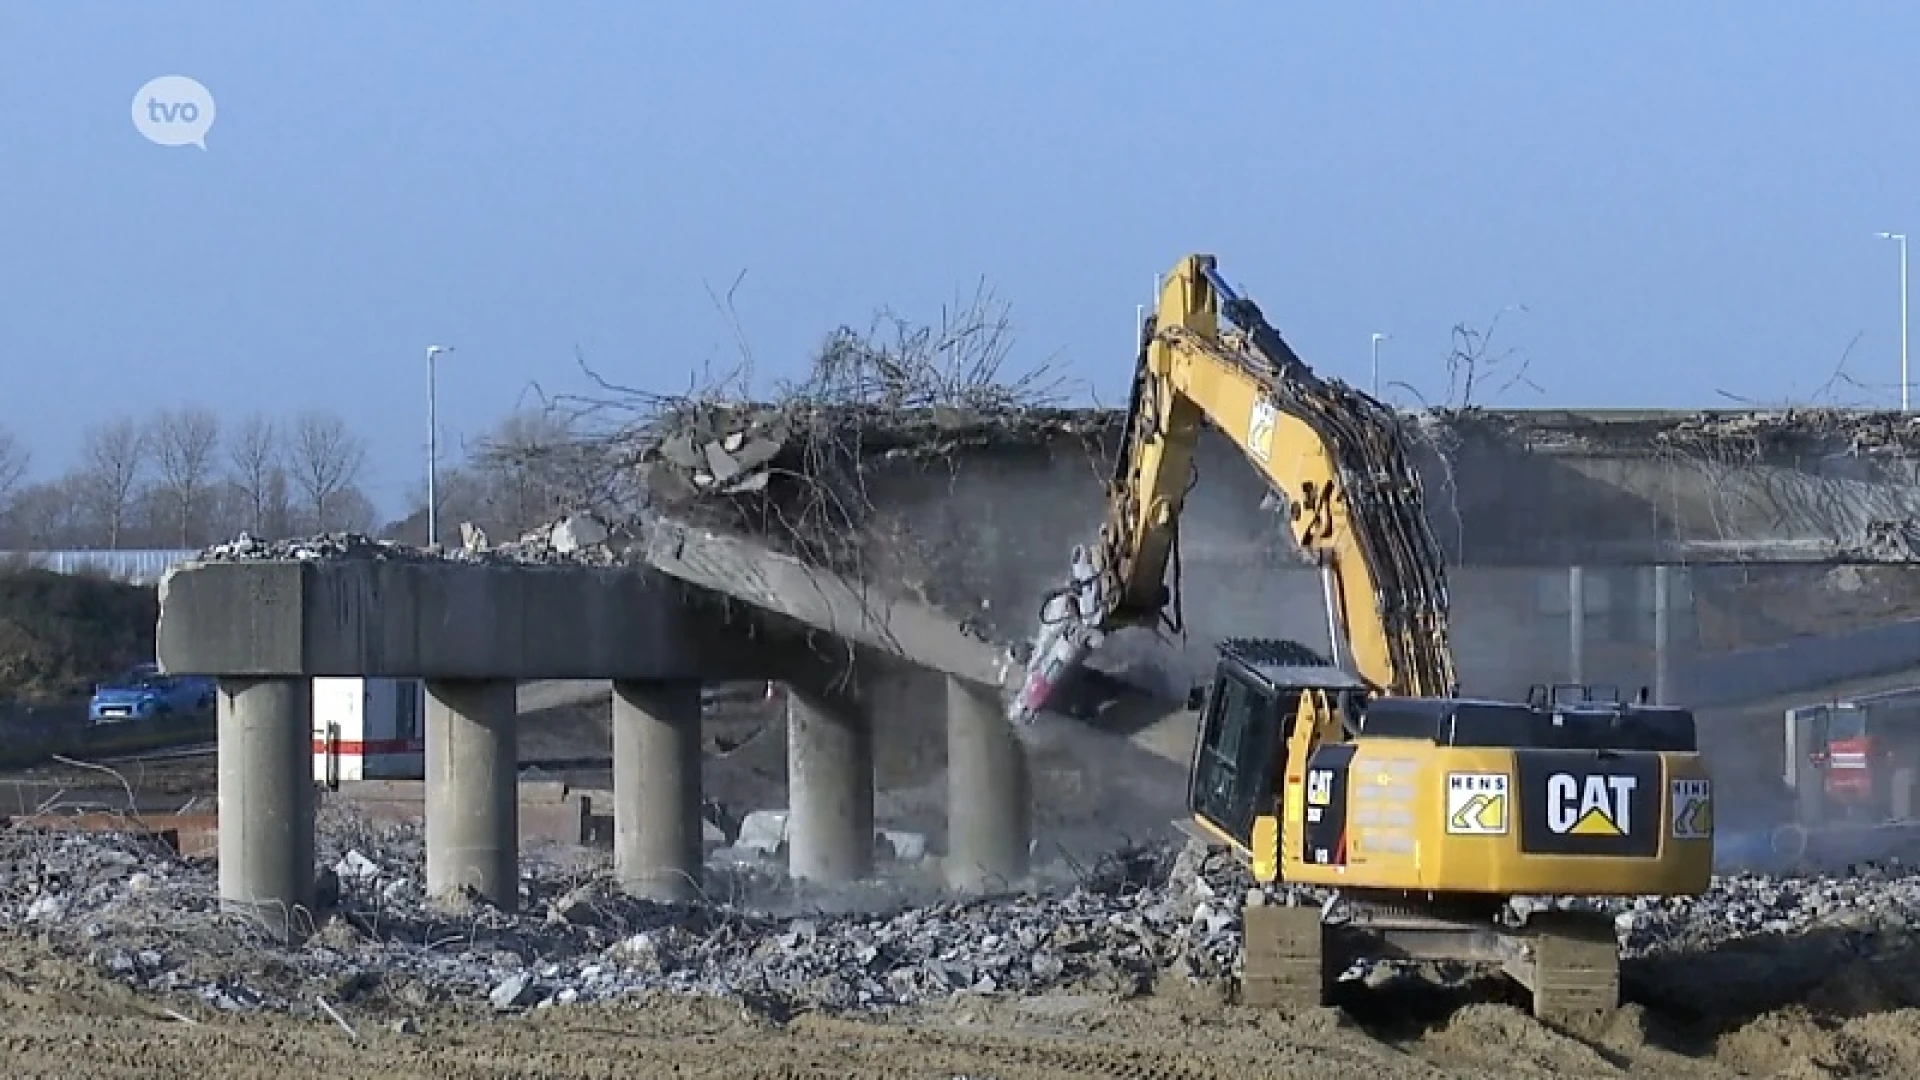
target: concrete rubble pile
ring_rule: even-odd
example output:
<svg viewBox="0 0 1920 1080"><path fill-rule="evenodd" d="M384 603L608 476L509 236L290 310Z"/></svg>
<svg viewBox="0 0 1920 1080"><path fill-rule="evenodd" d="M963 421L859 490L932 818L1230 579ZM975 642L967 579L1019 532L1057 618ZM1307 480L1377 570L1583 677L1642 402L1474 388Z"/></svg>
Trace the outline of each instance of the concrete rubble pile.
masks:
<svg viewBox="0 0 1920 1080"><path fill-rule="evenodd" d="M317 998L338 1005L373 996L405 1008L452 1000L489 1003L501 1012L609 1000L652 991L689 992L844 1011L877 1010L945 1000L957 993L1030 993L1063 988L1130 995L1167 978L1213 983L1231 976L1240 945L1239 907L1251 883L1234 864L1196 851L1130 851L1099 864L1075 885L1048 893L807 917L778 916L743 906L672 908L622 899L606 875L532 857L524 860L521 915L481 907L454 916L423 901L423 849L417 827L379 826L329 810L322 822L323 888L339 899L304 946L277 947L219 909L215 873L132 837L80 832L0 835L0 927L40 938L144 991L193 995L219 1008L311 1011ZM1843 877L1725 877L1701 899L1610 902L1629 956L1679 956L1732 939L1837 926L1864 942L1908 940L1905 930L1920 914L1920 872L1868 867ZM1310 891L1266 890L1266 903L1318 903Z"/></svg>
<svg viewBox="0 0 1920 1080"><path fill-rule="evenodd" d="M355 533L333 533L311 537L266 541L243 534L234 540L210 546L199 553L199 560L210 562L285 561L379 561L420 563L447 562L483 565L574 565L607 566L620 564L625 545L632 540L631 528L620 528L591 513L573 513L511 541L495 544L472 524L463 524L460 546L435 548L400 543Z"/></svg>

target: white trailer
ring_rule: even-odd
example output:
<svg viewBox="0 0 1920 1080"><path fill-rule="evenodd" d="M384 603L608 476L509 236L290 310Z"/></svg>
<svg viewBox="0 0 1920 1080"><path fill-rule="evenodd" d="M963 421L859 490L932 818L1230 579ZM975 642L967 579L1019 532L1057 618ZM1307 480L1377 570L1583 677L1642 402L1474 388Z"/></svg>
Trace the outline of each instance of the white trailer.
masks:
<svg viewBox="0 0 1920 1080"><path fill-rule="evenodd" d="M312 678L314 781L334 789L343 782L361 780L424 780L424 684L422 680L344 677Z"/></svg>

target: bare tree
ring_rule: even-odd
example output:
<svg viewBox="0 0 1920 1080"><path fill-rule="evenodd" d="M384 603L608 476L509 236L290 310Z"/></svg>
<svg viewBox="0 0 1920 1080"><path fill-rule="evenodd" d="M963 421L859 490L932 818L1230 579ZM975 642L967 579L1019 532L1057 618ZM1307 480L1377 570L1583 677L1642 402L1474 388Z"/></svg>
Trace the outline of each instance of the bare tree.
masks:
<svg viewBox="0 0 1920 1080"><path fill-rule="evenodd" d="M12 500L8 511L9 529L13 545L23 549L56 549L72 546L83 523L77 510L83 502L72 478L56 482L28 484L20 488Z"/></svg>
<svg viewBox="0 0 1920 1080"><path fill-rule="evenodd" d="M566 417L550 409L520 409L504 418L483 441L473 462L486 481L487 496L495 526L515 535L549 520L571 502L587 503L589 496L587 477L573 475L578 442Z"/></svg>
<svg viewBox="0 0 1920 1080"><path fill-rule="evenodd" d="M260 413L254 413L245 420L228 446L231 482L240 494L246 510L246 530L256 536L266 535L273 507L272 498L276 473L282 469L279 433L272 419ZM284 476L280 486L284 487Z"/></svg>
<svg viewBox="0 0 1920 1080"><path fill-rule="evenodd" d="M307 411L297 417L289 454L293 482L305 496L316 528L324 532L332 526L329 512L336 497L357 480L365 460L365 444L349 431L343 419L329 412Z"/></svg>
<svg viewBox="0 0 1920 1080"><path fill-rule="evenodd" d="M78 477L85 499L105 529L105 540L109 548L118 548L145 467L148 444L145 432L132 419L122 418L90 428L84 438L81 470Z"/></svg>
<svg viewBox="0 0 1920 1080"><path fill-rule="evenodd" d="M7 503L23 479L31 460L30 451L9 431L0 428L0 507Z"/></svg>
<svg viewBox="0 0 1920 1080"><path fill-rule="evenodd" d="M180 547L193 547L202 508L212 476L215 454L219 440L219 421L215 414L200 405L162 412L153 421L150 434L160 476L160 493L176 521Z"/></svg>

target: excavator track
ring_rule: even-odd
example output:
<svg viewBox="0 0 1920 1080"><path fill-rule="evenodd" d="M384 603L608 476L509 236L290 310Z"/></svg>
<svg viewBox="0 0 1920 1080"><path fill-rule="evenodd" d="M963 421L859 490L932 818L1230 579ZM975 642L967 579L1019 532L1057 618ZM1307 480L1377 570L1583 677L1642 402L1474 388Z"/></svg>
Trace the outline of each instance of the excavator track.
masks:
<svg viewBox="0 0 1920 1080"><path fill-rule="evenodd" d="M1612 918L1606 915L1554 912L1535 915L1521 933L1529 956L1506 964L1507 974L1532 992L1532 1012L1539 1020L1559 1026L1575 1026L1616 1009L1620 1003L1620 970L1618 942Z"/></svg>
<svg viewBox="0 0 1920 1080"><path fill-rule="evenodd" d="M1255 1007L1291 1010L1328 1004L1334 984L1352 959L1371 958L1410 961L1468 961L1497 967L1531 994L1531 1011L1539 1020L1561 1027L1580 1027L1617 1008L1620 1000L1619 951L1611 919L1605 915L1559 912L1537 914L1521 929L1505 929L1483 921L1466 921L1403 904L1354 907L1352 922L1337 926L1325 925L1319 907L1248 906L1244 910L1244 966L1240 982L1240 1003Z"/></svg>
<svg viewBox="0 0 1920 1080"><path fill-rule="evenodd" d="M1318 1007L1328 1003L1328 993L1339 973L1333 968L1327 933L1318 906L1295 907L1255 905L1243 909L1244 940L1243 969L1240 981L1240 1003L1255 1007L1287 1010Z"/></svg>

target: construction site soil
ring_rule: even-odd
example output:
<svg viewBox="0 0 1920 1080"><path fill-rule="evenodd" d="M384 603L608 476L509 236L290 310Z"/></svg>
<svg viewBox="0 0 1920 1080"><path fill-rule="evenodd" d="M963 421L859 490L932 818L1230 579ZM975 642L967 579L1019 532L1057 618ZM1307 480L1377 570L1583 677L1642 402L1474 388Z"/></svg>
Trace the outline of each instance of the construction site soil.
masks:
<svg viewBox="0 0 1920 1080"><path fill-rule="evenodd" d="M276 1080L295 1075L478 1080L512 1077L848 1078L1023 1080L1076 1077L1139 1080L1219 1080L1223 1077L1312 1077L1320 1080L1540 1076L1605 1077L1894 1077L1920 1074L1920 1011L1874 1012L1862 1001L1847 1015L1820 1016L1799 1006L1713 1022L1673 1023L1644 1007L1629 1007L1596 1031L1562 1032L1543 1027L1509 1004L1401 1000L1386 1008L1418 1006L1394 1018L1321 1009L1288 1015L1229 1006L1209 992L1170 992L1131 999L1071 992L1005 1000L962 995L950 1002L874 1021L810 1013L769 1016L738 1001L657 994L607 1006L558 1008L507 1018L476 1007L340 1006L338 1022L326 1016L223 1015L214 1009L137 993L23 940L0 945L0 1042L11 1077L195 1077Z"/></svg>

